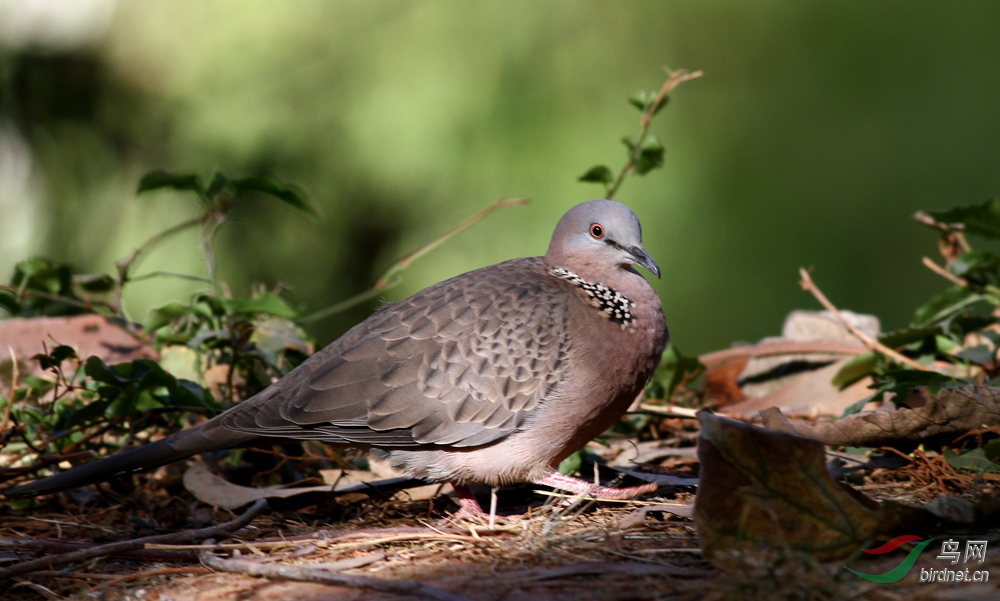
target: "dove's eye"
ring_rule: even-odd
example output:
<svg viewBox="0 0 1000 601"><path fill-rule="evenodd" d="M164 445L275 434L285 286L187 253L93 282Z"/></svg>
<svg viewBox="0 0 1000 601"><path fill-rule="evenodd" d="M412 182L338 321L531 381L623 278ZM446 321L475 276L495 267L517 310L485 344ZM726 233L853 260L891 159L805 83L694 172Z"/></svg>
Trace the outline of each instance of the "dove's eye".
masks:
<svg viewBox="0 0 1000 601"><path fill-rule="evenodd" d="M590 226L590 235L596 239L602 239L604 235L604 229L602 225L598 223L595 223Z"/></svg>

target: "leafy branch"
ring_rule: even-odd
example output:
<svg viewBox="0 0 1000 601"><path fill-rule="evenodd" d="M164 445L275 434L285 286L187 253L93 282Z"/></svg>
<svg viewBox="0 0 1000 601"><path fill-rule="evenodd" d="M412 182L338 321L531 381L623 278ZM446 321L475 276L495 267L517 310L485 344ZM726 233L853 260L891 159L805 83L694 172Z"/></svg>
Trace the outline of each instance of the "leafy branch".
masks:
<svg viewBox="0 0 1000 601"><path fill-rule="evenodd" d="M69 266L41 259L32 259L19 262L10 284L0 283L0 307L12 316L65 315L103 311L107 315L121 317L126 330L134 336L141 336L128 315L123 302L124 289L128 283L154 277L177 277L200 281L206 280L197 276L159 271L137 276L132 276L132 271L140 258L153 248L181 232L198 226L202 226L202 249L209 271L209 280L218 295L219 290L212 244L218 228L241 199L251 194L256 194L274 197L304 212L316 215L298 188L275 178L260 176L236 178L217 172L210 183L205 185L199 176L191 174L173 174L163 171L154 171L142 177L136 194L167 188L185 192L194 192L205 209L200 215L173 225L155 234L116 263L116 277L106 274L75 274Z"/></svg>
<svg viewBox="0 0 1000 601"><path fill-rule="evenodd" d="M638 137L628 135L622 138L622 143L627 147L627 161L616 176L607 165L596 165L579 177L578 181L599 183L605 186L604 198L612 199L628 175L634 172L638 175L644 175L654 169L662 167L665 149L661 141L649 131L654 117L669 102L669 94L680 84L703 75L702 71L691 72L681 69L673 71L667 69L668 77L658 92L641 90L632 95L628 101L643 113L640 121L641 129Z"/></svg>

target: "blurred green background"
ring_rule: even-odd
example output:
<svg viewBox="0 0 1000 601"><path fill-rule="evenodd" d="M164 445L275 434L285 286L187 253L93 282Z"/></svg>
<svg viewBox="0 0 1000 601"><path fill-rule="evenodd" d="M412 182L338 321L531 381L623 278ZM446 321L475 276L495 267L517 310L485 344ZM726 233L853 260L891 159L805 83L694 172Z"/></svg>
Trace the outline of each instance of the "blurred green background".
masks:
<svg viewBox="0 0 1000 601"><path fill-rule="evenodd" d="M880 315L885 329L903 326L920 303L945 283L919 264L921 255L936 256L935 236L909 218L914 211L980 202L1000 192L1000 4L993 2L757 2L422 1L150 2L0 0L0 278L7 279L17 260L34 255L70 262L85 271L105 271L150 235L198 212L194 199L166 191L134 198L137 181L149 169L243 174L270 173L305 187L321 215L316 221L275 202L254 202L237 210L218 238L220 271L236 294L246 295L254 281L287 283L291 301L309 313L364 290L393 260L500 197L530 197L532 204L495 213L413 266L386 297L392 301L452 275L517 256L543 254L556 219L570 206L600 196L601 188L575 179L593 164L623 165L622 135L639 131L638 112L625 101L637 88L657 89L665 77L662 66L704 70L705 77L682 85L652 127L667 147L665 169L628 181L617 196L643 220L646 246L662 267L663 279L652 282L663 300L676 344L689 354L778 333L787 311L818 305L797 286L797 267L813 267L816 282L839 307ZM169 300L185 300L199 285L174 279L132 284L125 299L133 317ZM193 231L151 254L136 273L159 269L204 274ZM321 343L330 341L377 306L373 303L310 327Z"/></svg>

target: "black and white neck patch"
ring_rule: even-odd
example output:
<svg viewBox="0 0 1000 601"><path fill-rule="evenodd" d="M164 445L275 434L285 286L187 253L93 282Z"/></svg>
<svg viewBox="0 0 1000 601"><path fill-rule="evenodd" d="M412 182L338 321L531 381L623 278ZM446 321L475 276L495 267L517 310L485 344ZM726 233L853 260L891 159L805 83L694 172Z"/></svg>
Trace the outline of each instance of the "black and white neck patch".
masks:
<svg viewBox="0 0 1000 601"><path fill-rule="evenodd" d="M623 329L633 325L634 319L631 311L636 303L612 289L599 283L588 282L575 273L560 267L553 267L548 269L552 275L564 279L580 289L589 297L591 304L612 321L621 325Z"/></svg>

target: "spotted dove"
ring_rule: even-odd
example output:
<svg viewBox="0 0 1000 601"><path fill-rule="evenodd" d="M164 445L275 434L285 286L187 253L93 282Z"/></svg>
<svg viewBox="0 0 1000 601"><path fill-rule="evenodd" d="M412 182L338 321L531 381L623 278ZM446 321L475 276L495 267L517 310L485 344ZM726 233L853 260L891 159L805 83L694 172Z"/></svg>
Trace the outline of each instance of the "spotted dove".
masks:
<svg viewBox="0 0 1000 601"><path fill-rule="evenodd" d="M597 487L555 471L562 460L615 423L650 379L669 336L658 296L632 265L639 265L659 276L659 267L642 247L640 222L628 207L610 200L595 200L573 207L558 221L546 256L512 260L461 275L425 289L404 300L381 309L268 388L206 422L163 439L8 491L7 496L31 495L72 488L167 464L200 453L288 439L308 440L364 448L389 459L393 467L413 477L454 483L464 511L480 512L466 485L477 482L496 486L528 481L571 491L622 497L649 490Z"/></svg>

